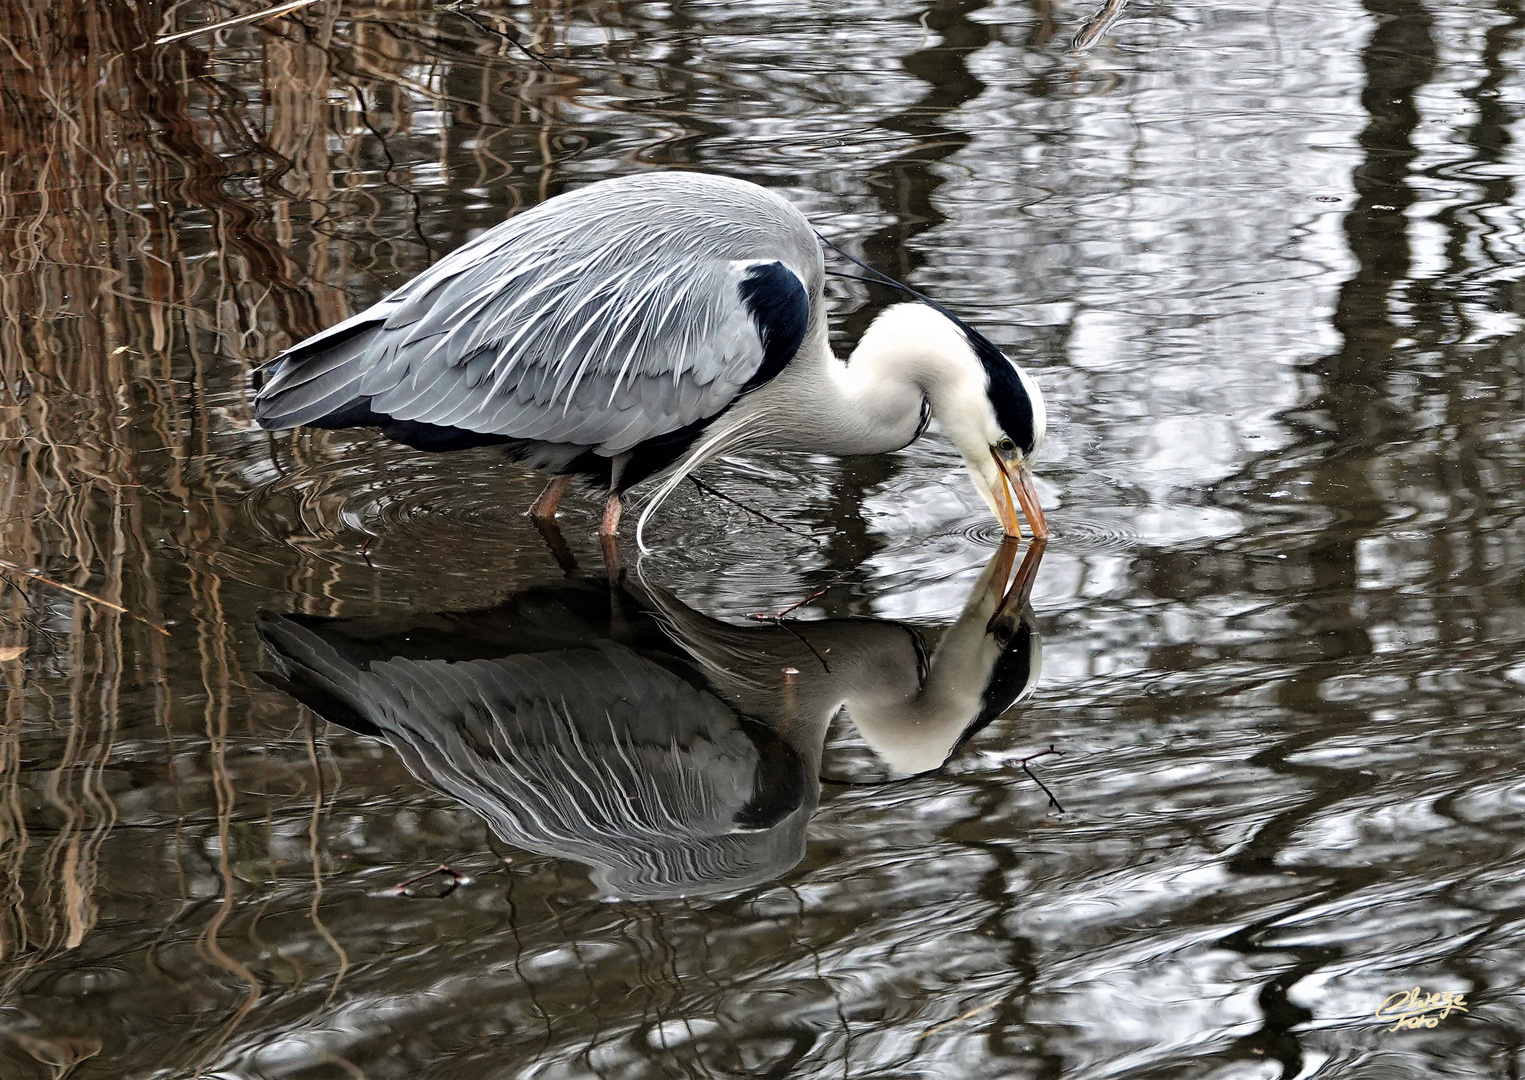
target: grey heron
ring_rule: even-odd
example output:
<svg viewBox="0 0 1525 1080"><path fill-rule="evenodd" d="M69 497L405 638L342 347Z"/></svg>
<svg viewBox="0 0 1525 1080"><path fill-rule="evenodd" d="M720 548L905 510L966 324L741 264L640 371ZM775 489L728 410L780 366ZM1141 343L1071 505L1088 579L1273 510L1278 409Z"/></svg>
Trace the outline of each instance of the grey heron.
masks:
<svg viewBox="0 0 1525 1080"><path fill-rule="evenodd" d="M520 462L555 475L530 511L540 521L552 518L572 476L586 477L609 491L599 532L609 545L618 531L622 493L644 480L666 474L638 521L637 542L653 510L698 466L722 453L784 448L844 456L895 452L917 439L934 417L961 454L979 491L1009 536L1021 535L1019 505L1037 539L1049 534L1030 470L1045 435L1046 411L1038 385L983 335L922 294L880 312L845 363L829 345L823 246L805 216L782 196L748 181L694 172L662 172L605 180L547 200L470 240L377 304L279 354L266 366L253 408L265 429L376 427L397 442L435 452L500 443Z"/></svg>
<svg viewBox="0 0 1525 1080"><path fill-rule="evenodd" d="M629 584L600 587L578 579L522 591L492 610L373 619L262 615L259 630L272 669L264 677L331 721L389 742L419 780L467 804L508 844L589 866L602 893L631 900L731 891L778 878L803 857L806 825L819 799L823 745L829 724L844 709L863 740L895 773L910 775L937 769L974 733L1032 691L1041 668L1041 645L1029 599L1044 544L1032 544L1014 575L1016 543L1003 543L929 658L920 629L881 619L841 619L741 627L703 616L664 591Z"/></svg>

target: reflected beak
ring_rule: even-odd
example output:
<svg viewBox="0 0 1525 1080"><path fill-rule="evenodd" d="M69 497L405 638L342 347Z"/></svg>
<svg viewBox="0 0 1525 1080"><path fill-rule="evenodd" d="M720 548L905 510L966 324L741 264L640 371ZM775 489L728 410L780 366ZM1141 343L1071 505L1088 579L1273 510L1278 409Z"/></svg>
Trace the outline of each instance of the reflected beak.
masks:
<svg viewBox="0 0 1525 1080"><path fill-rule="evenodd" d="M1008 594L1012 568L1016 565L1016 556L1019 550L1019 544L1007 538L1002 542L986 568L977 587L978 591L997 613L1003 607Z"/></svg>
<svg viewBox="0 0 1525 1080"><path fill-rule="evenodd" d="M1034 540L1029 546L1027 550L1002 606L1002 611L1011 611L1018 610L1029 602L1046 545L1046 540L1040 538Z"/></svg>
<svg viewBox="0 0 1525 1080"><path fill-rule="evenodd" d="M1016 504L1020 504L1022 514L1027 518L1034 540L1044 540L1050 535L1030 470L1025 462L1019 465L1014 476L1005 461L992 446L990 453L1005 482L996 486L994 494L1001 523L1006 534L1011 537L1021 537L1021 521Z"/></svg>
<svg viewBox="0 0 1525 1080"><path fill-rule="evenodd" d="M994 631L1002 621L1015 621L1029 602L1046 545L1046 540L1036 538L1029 546L1015 576L987 626L987 630ZM1014 542L1009 541L1002 544L1003 550L999 558L1003 558L1004 564L1001 581L1005 581L1005 567L1009 567L1017 546ZM1011 554L1005 553L1007 548L1011 548Z"/></svg>

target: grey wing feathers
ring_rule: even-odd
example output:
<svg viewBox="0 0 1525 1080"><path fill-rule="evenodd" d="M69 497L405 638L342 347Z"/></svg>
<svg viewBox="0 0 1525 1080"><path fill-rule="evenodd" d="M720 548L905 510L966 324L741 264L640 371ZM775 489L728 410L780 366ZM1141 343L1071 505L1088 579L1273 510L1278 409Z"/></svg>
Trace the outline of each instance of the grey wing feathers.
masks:
<svg viewBox="0 0 1525 1080"><path fill-rule="evenodd" d="M643 665L617 646L564 653L451 663L396 659L372 665L366 684L386 717L372 713L393 744L432 782L472 805L509 838L572 855L577 846L617 835L646 835L675 841L734 831L733 817L749 798L756 753L729 709L653 665ZM385 695L398 695L395 713L382 702ZM682 716L686 732L662 723Z"/></svg>
<svg viewBox="0 0 1525 1080"><path fill-rule="evenodd" d="M317 632L287 617L265 616L259 629L268 655L286 688L327 715L337 707L340 719L387 738L417 777L467 803L510 844L592 865L599 883L614 894L635 898L707 892L765 878L797 862L809 809L781 816L777 828L754 829L740 820L754 797L766 752L727 704L612 641L589 647L484 660L453 661L394 658L356 665Z"/></svg>
<svg viewBox="0 0 1525 1080"><path fill-rule="evenodd" d="M582 445L609 456L721 412L774 357L741 286L757 267L780 263L790 274L769 279L797 292L789 308L809 318L818 308L824 274L821 252L807 221L783 199L749 183L693 173L658 173L591 185L520 214L454 252L380 304L282 354L256 401L256 415L267 428L322 423L342 408L348 424L369 415L511 438ZM800 318L790 355L806 327Z"/></svg>

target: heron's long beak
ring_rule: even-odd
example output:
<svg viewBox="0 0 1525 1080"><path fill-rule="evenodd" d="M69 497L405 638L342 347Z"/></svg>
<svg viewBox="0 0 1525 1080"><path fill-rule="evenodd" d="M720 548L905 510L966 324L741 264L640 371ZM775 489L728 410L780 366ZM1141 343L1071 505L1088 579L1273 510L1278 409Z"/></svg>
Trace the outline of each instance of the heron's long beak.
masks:
<svg viewBox="0 0 1525 1080"><path fill-rule="evenodd" d="M1021 537L1021 520L1015 503L1020 503L1021 511L1027 519L1034 539L1043 540L1050 535L1029 467L1025 462L1018 465L1014 474L993 446L990 452L1004 480L1002 484L997 485L994 494L1003 529L1011 537Z"/></svg>

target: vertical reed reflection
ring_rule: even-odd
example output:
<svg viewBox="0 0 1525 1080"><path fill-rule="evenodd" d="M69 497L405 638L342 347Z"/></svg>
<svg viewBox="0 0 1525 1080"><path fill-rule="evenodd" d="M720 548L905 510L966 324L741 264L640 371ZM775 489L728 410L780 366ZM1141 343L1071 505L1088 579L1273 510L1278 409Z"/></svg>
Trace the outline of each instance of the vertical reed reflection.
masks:
<svg viewBox="0 0 1525 1080"><path fill-rule="evenodd" d="M336 3L300 19L155 49L147 43L186 10L166 0L127 5L61 0L0 8L0 528L7 561L87 594L68 593L22 571L0 571L0 645L25 651L0 670L0 1004L12 1005L59 954L81 949L102 917L104 849L118 877L180 868L187 917L145 962L167 974L189 946L205 965L196 979L220 987L174 1066L195 1069L211 1062L265 998L244 868L275 856L249 850L232 760L246 716L236 608L250 606L220 568L228 538L239 534L238 490L207 466L241 423L242 371L279 347L348 314L347 287L416 273L437 241L423 229L416 171L420 144L451 153L445 132L473 130L481 184L547 184L550 168L527 182L522 162L551 163L549 114L565 80L523 59L505 66L502 38L481 54L441 30L433 5L387 5L340 26ZM184 800L166 852L111 837L118 813L113 755L123 723L158 733L169 760L146 768ZM323 757L310 742L308 855L314 885L308 914L335 965L328 998L338 991L349 957L322 917L325 811ZM314 555L278 586L321 596L334 579L333 561ZM551 38L560 8L537 6L542 37ZM413 123L432 109L461 124ZM215 847L214 867L204 865L198 846ZM207 769L182 776L181 757ZM198 693L182 677L195 667Z"/></svg>
<svg viewBox="0 0 1525 1080"><path fill-rule="evenodd" d="M0 897L0 1001L52 955L79 947L99 918L96 890L101 850L118 814L104 779L116 737L125 656L163 658L145 625L121 617L122 608L158 622L159 591L130 571L143 563L143 494L134 477L135 446L123 414L140 358L150 350L151 327L123 316L128 287L112 253L141 244L161 223L124 182L126 147L135 124L123 122L119 96L106 90L134 16L125 9L74 23L78 11L10 5L0 16L8 67L0 102L0 443L0 543L12 563L96 596L90 601L23 574L6 574L5 631L27 647L23 662L7 670L4 733L0 737ZM19 766L23 728L53 732L48 769L34 773ZM58 670L51 697L33 692L30 672ZM31 828L22 807L40 797Z"/></svg>
<svg viewBox="0 0 1525 1080"><path fill-rule="evenodd" d="M1436 72L1431 14L1420 0L1366 0L1373 31L1361 54L1365 83L1360 99L1370 119L1358 138L1364 154L1352 177L1359 200L1345 217L1345 235L1357 268L1340 290L1332 325L1345 337L1342 347L1313 366L1322 379L1319 396L1289 421L1316 412L1328 420L1306 436L1332 444L1329 454L1292 464L1290 471L1325 472L1311 487L1317 496L1338 491L1337 510L1350 519L1350 527L1322 533L1300 555L1310 569L1315 597L1344 597L1347 610L1334 615L1312 603L1302 605L1301 623L1322 628L1307 644L1318 654L1300 678L1281 681L1274 697L1290 714L1319 720L1254 755L1253 764L1300 780L1310 791L1293 808L1271 816L1227 864L1236 874L1272 875L1293 836L1339 803L1358 798L1379 782L1371 771L1297 761L1295 757L1334 734L1367 723L1369 715L1359 702L1337 703L1323 698L1321 677L1333 663L1374 653L1359 609L1358 545L1391 510L1373 483L1376 471L1365 458L1396 429L1409 423L1392 397L1393 349L1402 334L1390 303L1394 287L1406 280L1412 266L1406 211L1417 199L1409 178L1418 154L1413 138L1421 119L1416 97ZM1293 986L1341 958L1339 949L1323 945L1280 945L1262 940L1292 915L1284 911L1233 932L1222 944L1245 953L1277 957L1279 969L1263 984L1257 998L1262 1027L1236 1041L1233 1055L1244 1061L1277 1061L1287 1077L1304 1071L1304 1051L1298 1031L1314 1014L1291 999ZM1322 871L1329 883L1310 893L1298 908L1325 904L1370 882L1369 872Z"/></svg>

